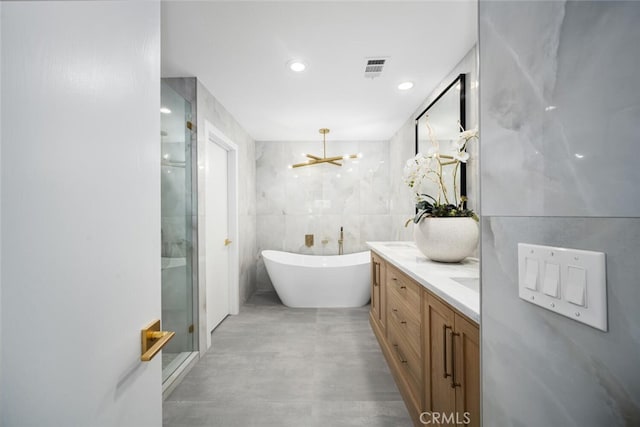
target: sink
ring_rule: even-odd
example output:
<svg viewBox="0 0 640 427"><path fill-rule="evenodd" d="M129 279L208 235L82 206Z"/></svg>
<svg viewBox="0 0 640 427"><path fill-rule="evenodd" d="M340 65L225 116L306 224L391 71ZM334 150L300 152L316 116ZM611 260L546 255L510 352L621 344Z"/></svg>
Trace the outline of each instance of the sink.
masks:
<svg viewBox="0 0 640 427"><path fill-rule="evenodd" d="M479 279L477 278L459 278L453 277L450 279L461 285L476 292L479 292Z"/></svg>

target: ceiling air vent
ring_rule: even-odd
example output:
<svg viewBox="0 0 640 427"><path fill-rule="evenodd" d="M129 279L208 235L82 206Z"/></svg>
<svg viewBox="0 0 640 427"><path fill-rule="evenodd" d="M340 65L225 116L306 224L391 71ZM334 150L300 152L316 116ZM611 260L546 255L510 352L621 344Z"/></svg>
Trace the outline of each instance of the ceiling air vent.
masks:
<svg viewBox="0 0 640 427"><path fill-rule="evenodd" d="M367 78L375 78L380 76L385 66L388 62L389 58L383 57L378 57L376 58L365 58L366 62L364 76Z"/></svg>

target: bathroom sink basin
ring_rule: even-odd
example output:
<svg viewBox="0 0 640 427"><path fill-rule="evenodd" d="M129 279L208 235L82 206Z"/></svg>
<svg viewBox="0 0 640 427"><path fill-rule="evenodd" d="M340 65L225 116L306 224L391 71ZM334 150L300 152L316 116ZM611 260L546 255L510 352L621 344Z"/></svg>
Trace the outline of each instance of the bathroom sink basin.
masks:
<svg viewBox="0 0 640 427"><path fill-rule="evenodd" d="M476 292L479 292L479 279L477 278L459 278L453 277L450 279L461 285Z"/></svg>

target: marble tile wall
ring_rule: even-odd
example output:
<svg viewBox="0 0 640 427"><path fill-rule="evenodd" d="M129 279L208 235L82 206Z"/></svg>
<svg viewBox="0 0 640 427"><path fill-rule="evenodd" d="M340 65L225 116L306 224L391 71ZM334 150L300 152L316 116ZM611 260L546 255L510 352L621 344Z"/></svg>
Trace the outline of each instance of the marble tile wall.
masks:
<svg viewBox="0 0 640 427"><path fill-rule="evenodd" d="M390 211L392 218L392 235L395 240L413 240L412 223L405 229L404 224L406 220L414 215L415 209L412 190L402 181L403 169L407 160L415 155L415 118L461 73L466 74L466 120L468 129L478 127L478 65L477 48L474 46L433 90L390 140L390 168L391 188ZM479 207L479 170L478 166L479 152L479 145L477 141L469 145L470 158L467 164L467 192L469 199L469 207L477 211Z"/></svg>
<svg viewBox="0 0 640 427"><path fill-rule="evenodd" d="M492 136L482 147L483 181L482 210L485 215L511 215L636 217L640 212L640 168L636 167L638 123L640 108L636 70L640 62L637 53L640 30L636 24L640 9L635 2L481 2L480 24L482 77L482 134Z"/></svg>
<svg viewBox="0 0 640 427"><path fill-rule="evenodd" d="M640 188L633 130L637 130L640 117L640 95L635 75L640 59L635 53L640 42L640 8L635 2L496 2L479 0L481 117L482 265L481 311L483 424L490 426L640 426L640 286L640 272L636 266L640 249ZM517 242L551 245L606 252L609 332L603 332L531 305L517 297Z"/></svg>
<svg viewBox="0 0 640 427"><path fill-rule="evenodd" d="M389 141L327 141L327 156L362 153L362 158L349 160L341 167L326 164L292 169L287 166L304 161L306 153L319 154L322 150L322 141L306 142L256 142L256 195L257 285L259 289L273 289L260 256L261 250L270 249L309 254L338 254L339 227L344 227L344 252L349 253L366 250L366 240L392 240L392 226L390 206ZM304 234L315 234L315 245L309 248L304 245ZM323 245L322 240L329 241Z"/></svg>
<svg viewBox="0 0 640 427"><path fill-rule="evenodd" d="M640 288L640 270L636 267L640 248L640 218L510 217L482 217L482 288L481 301L483 410L483 426L573 426L588 427L640 425ZM603 332L528 303L518 297L517 242L567 247L606 252L608 311L609 332Z"/></svg>

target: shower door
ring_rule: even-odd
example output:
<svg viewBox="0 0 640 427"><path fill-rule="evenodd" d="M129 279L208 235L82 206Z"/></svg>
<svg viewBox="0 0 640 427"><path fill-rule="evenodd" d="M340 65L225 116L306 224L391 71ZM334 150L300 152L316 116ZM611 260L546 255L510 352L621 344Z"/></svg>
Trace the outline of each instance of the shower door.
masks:
<svg viewBox="0 0 640 427"><path fill-rule="evenodd" d="M161 85L161 195L162 317L162 326L164 330L176 331L176 335L163 350L162 359L163 383L184 364L197 349L197 328L195 304L196 274L196 225L197 201L193 165L194 165L195 141L192 123L196 114L192 114L192 104L175 90L164 78Z"/></svg>

